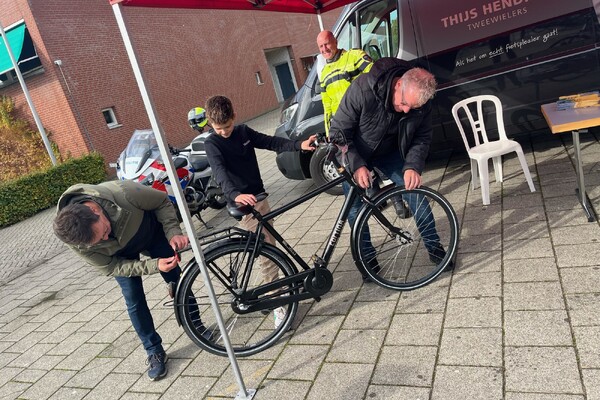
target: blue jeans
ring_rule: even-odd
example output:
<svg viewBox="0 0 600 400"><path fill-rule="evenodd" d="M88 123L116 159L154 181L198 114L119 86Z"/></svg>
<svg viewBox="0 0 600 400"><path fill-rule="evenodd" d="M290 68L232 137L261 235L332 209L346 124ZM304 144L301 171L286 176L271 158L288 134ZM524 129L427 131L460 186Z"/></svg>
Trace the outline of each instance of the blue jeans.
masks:
<svg viewBox="0 0 600 400"><path fill-rule="evenodd" d="M426 249L430 252L440 244L440 239L435 227L435 222L428 202L420 195L402 196L415 218L417 227L424 242ZM395 151L391 153L377 158L368 164L369 169L376 168L382 172L394 183L398 186L403 186L404 184L402 168L403 169L404 161L398 152ZM376 253L372 245L370 237L370 233L368 227L361 232L361 246L362 254L368 255ZM348 218L349 226L353 227L358 213L362 204L359 198L356 198L351 207ZM350 186L347 182L343 182L343 187L344 195L348 196ZM368 262L375 258L373 257L366 260Z"/></svg>
<svg viewBox="0 0 600 400"><path fill-rule="evenodd" d="M120 285L123 296L125 300L130 320L148 355L159 353L163 352L162 339L155 328L153 320L145 295L141 276L133 276L131 277L115 277L116 281ZM166 273L160 272L165 282L177 282L182 270L178 267Z"/></svg>
<svg viewBox="0 0 600 400"><path fill-rule="evenodd" d="M132 324L148 355L163 352L162 340L155 328L152 316L149 309L145 295L141 276L126 277L120 276L115 278L121 289ZM130 241L125 248L118 252L116 256L127 259L139 259L140 252L144 251L152 258L167 258L173 256L174 252L165 236L162 226L152 212L146 212L144 219L136 235ZM167 273L159 272L166 283L177 282L181 274L181 269L177 267Z"/></svg>

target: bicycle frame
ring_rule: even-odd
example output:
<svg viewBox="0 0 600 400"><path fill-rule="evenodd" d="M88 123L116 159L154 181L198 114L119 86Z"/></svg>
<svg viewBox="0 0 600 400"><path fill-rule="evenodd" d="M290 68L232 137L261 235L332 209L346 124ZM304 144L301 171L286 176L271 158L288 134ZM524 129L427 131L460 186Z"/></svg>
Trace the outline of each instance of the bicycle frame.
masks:
<svg viewBox="0 0 600 400"><path fill-rule="evenodd" d="M377 219L394 234L410 240L404 233L389 222L366 194L365 190L359 187L354 181L352 176L338 161L335 157L334 147L330 147L328 160L334 163L340 176L293 201L263 215L251 207L250 212L259 221L254 233L237 228L231 228L223 230L208 236L220 236L219 239L212 239L208 242L217 242L223 239L244 238L246 251L249 256L240 266L245 266L238 289L231 293L240 301L233 305L237 312L241 314L273 308L293 302L313 298L320 300L320 296L326 293L330 290L333 280L331 272L326 268L333 254L349 215L352 205L357 198L361 198L364 207L371 207ZM282 236L277 231L269 221L335 186L346 181L351 187L340 210L321 256L313 255L314 267L309 266ZM296 273L256 287L248 290L251 275L256 258L254 254L259 254L260 248L264 242L256 239L261 237L263 229L267 230L282 247L284 251L275 248L281 253L290 255L303 270ZM222 275L222 271L207 265L209 271L227 287L226 280ZM392 188L394 183L381 188L380 193ZM291 294L301 288L307 289L300 293ZM184 305L174 303L175 307ZM229 232L222 235L216 235L224 232Z"/></svg>
<svg viewBox="0 0 600 400"><path fill-rule="evenodd" d="M303 270L296 274L261 285L250 291L246 291L255 257L248 257L243 282L241 299L251 302L260 296L281 288L296 284L301 280L306 283L306 277L327 279L331 274L328 270L317 277L317 269L326 268L330 261L349 215L352 205L357 198L361 198L364 207L372 207L377 218L384 225L394 234L410 240L401 230L393 226L374 205L370 198L365 195L366 192L355 183L352 176L333 156L329 158L338 169L339 177L321 186L293 201L263 215L252 208L251 213L258 221L258 225L254 233L255 237L261 237L263 229L267 230ZM314 267L309 266L296 252L268 221L313 198L342 182L348 182L351 186L329 236L326 246L321 256L313 255ZM322 294L327 293L330 287L323 290L316 290L286 297L285 299L265 298L258 300L262 308L274 307L294 301L312 298L318 298ZM262 241L255 240L251 254L258 254ZM293 286L287 290L279 292L269 297L278 297L282 294L295 290ZM246 312L256 311L256 307L251 306L247 309L237 311ZM382 188L381 192L395 186L393 183ZM311 276L314 271L315 276Z"/></svg>

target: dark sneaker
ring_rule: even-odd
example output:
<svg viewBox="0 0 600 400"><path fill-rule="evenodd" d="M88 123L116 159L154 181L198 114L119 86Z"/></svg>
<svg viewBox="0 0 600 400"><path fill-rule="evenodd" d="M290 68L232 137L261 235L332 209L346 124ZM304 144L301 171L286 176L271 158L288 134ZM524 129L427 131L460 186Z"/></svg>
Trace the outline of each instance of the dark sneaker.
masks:
<svg viewBox="0 0 600 400"><path fill-rule="evenodd" d="M429 255L430 261L437 265L438 264L439 264L446 255L446 252L441 244L437 244L433 249L429 251ZM450 260L448 264L445 268L444 271L450 271L454 269L454 264L452 260Z"/></svg>
<svg viewBox="0 0 600 400"><path fill-rule="evenodd" d="M149 365L148 372L148 376L151 381L158 380L162 378L167 374L167 370L166 363L168 358L165 352L160 353L152 354L147 358L146 364Z"/></svg>
<svg viewBox="0 0 600 400"><path fill-rule="evenodd" d="M409 208L406 203L402 200L401 196L397 196L392 199L395 210L398 217L402 219L406 219L412 216L411 210Z"/></svg>
<svg viewBox="0 0 600 400"><path fill-rule="evenodd" d="M381 269L376 258L374 258L367 262L367 263L372 271L377 274ZM362 274L362 279L364 283L368 283L372 282L371 278L366 274Z"/></svg>

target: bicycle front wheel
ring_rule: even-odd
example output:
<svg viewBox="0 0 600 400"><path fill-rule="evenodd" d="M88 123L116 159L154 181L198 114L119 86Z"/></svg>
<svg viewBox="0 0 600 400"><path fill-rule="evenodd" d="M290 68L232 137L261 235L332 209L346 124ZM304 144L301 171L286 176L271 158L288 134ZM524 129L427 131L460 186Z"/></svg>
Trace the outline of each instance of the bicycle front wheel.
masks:
<svg viewBox="0 0 600 400"><path fill-rule="evenodd" d="M248 356L266 349L276 343L290 328L298 308L298 302L293 302L271 310L264 310L241 314L236 312L233 306L236 299L235 293L241 293L244 274L249 274L247 291L266 283L261 270L268 264L272 274L276 268L279 279L295 274L296 270L275 247L267 244L262 245L258 260L249 272L246 268L248 257L252 254L246 251L245 242L231 241L225 243L221 243L206 252L205 261L209 270L214 276L211 280L227 332L234 351L237 356ZM185 332L197 345L216 355L227 356L226 348L212 309L203 277L201 277L199 265L195 262L187 268L193 268L184 274L179 291L177 309ZM274 293L269 293L261 297L275 297L287 289L279 289ZM287 293L297 293L297 290L288 290Z"/></svg>
<svg viewBox="0 0 600 400"><path fill-rule="evenodd" d="M441 195L432 189L425 187L412 190L397 187L383 193L374 200L374 207L364 206L357 219L352 234L352 249L355 261L361 264L372 280L384 287L397 290L412 290L426 285L438 276L452 261L458 245L458 220L455 212L449 202Z"/></svg>

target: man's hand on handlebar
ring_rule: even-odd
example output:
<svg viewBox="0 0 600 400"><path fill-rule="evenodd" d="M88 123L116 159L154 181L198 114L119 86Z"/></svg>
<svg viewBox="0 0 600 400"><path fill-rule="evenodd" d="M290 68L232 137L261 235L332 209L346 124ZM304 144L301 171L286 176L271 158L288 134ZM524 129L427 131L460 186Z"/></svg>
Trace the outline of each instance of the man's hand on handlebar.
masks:
<svg viewBox="0 0 600 400"><path fill-rule="evenodd" d="M307 151L313 151L317 148L318 144L316 140L317 140L317 136L315 135L311 135L310 137L301 143L301 149Z"/></svg>

